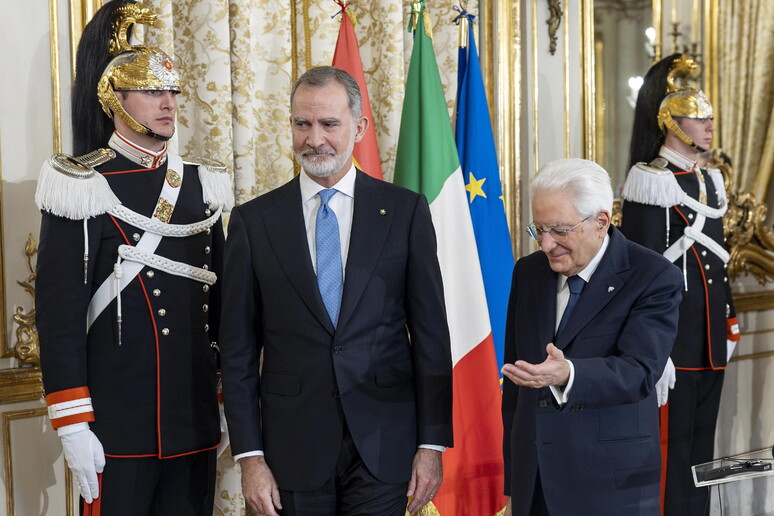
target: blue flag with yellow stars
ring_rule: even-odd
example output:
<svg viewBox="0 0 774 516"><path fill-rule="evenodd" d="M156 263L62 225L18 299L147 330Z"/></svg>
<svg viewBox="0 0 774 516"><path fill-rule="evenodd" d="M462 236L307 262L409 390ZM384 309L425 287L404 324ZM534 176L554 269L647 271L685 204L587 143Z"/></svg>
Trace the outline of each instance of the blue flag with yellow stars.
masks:
<svg viewBox="0 0 774 516"><path fill-rule="evenodd" d="M503 364L503 350L506 316L514 258L505 212L503 195L492 129L473 30L473 23L468 23L468 46L459 48L458 89L456 127L456 140L475 236L484 282L496 355L499 369Z"/></svg>

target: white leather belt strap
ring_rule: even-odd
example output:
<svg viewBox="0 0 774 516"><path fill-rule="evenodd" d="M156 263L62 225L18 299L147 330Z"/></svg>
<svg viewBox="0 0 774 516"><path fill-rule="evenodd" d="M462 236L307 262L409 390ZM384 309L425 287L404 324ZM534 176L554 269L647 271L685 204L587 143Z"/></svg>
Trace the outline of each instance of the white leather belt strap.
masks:
<svg viewBox="0 0 774 516"><path fill-rule="evenodd" d="M140 262L129 262L127 266L123 267L123 272L119 278L115 272L104 280L91 299L89 306L87 318L87 332L97 318L109 305L143 268L144 264ZM168 153L167 168L167 179L169 175L169 171L173 170L179 174L179 180L175 186L171 185L169 180L165 179L157 204L163 199L174 209L184 178L184 165L181 157L173 153ZM163 235L149 231L145 231L142 237L135 247L153 255L161 240ZM159 220L154 211L153 219Z"/></svg>
<svg viewBox="0 0 774 516"><path fill-rule="evenodd" d="M181 262L171 260L161 256L147 252L134 246L122 245L119 248L119 256L123 259L130 262L136 262L168 273L174 275L194 280L212 286L217 281L217 275L213 272Z"/></svg>
<svg viewBox="0 0 774 516"><path fill-rule="evenodd" d="M707 216L713 219L722 217L727 208L727 203L722 203L722 207L715 209L707 206L686 195L685 204L696 212L696 217L693 224L686 227L682 236L662 254L673 263L686 253L689 248L697 241L720 258L726 264L729 260L729 254L724 248L708 236L702 232ZM706 185L700 181L700 193L706 193Z"/></svg>
<svg viewBox="0 0 774 516"><path fill-rule="evenodd" d="M701 233L706 219L704 216L697 213L695 222L691 226L687 226L682 236L663 253L663 256L674 263L677 260L693 245L696 239L690 236L690 234ZM693 228L694 231L688 232L688 228Z"/></svg>
<svg viewBox="0 0 774 516"><path fill-rule="evenodd" d="M729 262L730 256L728 252L719 244L714 240L702 232L699 232L691 226L690 226L685 229L685 235L695 240L705 247L722 260L724 264Z"/></svg>

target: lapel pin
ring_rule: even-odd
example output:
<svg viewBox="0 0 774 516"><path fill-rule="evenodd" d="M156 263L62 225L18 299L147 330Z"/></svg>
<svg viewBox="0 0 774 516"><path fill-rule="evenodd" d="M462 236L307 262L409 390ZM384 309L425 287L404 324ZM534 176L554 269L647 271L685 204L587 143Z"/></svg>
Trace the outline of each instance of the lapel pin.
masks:
<svg viewBox="0 0 774 516"><path fill-rule="evenodd" d="M609 286L607 290L609 292L613 292L615 289L615 287L611 286Z"/></svg>
<svg viewBox="0 0 774 516"><path fill-rule="evenodd" d="M379 214L383 216L387 214L387 211L383 208L379 210Z"/></svg>

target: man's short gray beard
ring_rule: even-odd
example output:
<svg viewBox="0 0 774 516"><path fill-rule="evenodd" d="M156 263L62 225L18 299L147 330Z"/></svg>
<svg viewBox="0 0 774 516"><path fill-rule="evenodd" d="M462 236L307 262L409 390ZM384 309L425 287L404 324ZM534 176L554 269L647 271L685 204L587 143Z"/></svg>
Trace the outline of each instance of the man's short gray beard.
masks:
<svg viewBox="0 0 774 516"><path fill-rule="evenodd" d="M327 151L319 151L315 149L310 149L300 152L293 151L295 159L309 175L319 178L326 178L331 176L338 172L352 155L354 147L354 140L352 140L345 153L339 154L333 154ZM323 153L333 157L331 161L326 160L318 162L315 158L310 158L305 155L307 153Z"/></svg>

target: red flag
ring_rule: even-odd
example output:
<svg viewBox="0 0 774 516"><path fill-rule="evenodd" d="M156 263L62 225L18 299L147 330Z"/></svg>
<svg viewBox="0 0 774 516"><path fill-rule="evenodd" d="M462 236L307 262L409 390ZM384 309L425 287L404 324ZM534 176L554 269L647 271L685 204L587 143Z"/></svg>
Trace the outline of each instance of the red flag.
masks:
<svg viewBox="0 0 774 516"><path fill-rule="evenodd" d="M369 119L369 124L363 139L355 145L353 154L356 166L368 174L379 179L383 179L375 130L375 124L372 112L357 41L352 21L346 8L349 4L342 2L337 2L342 8L342 18L333 59L332 65L348 72L356 81L360 89L362 97L362 114Z"/></svg>

